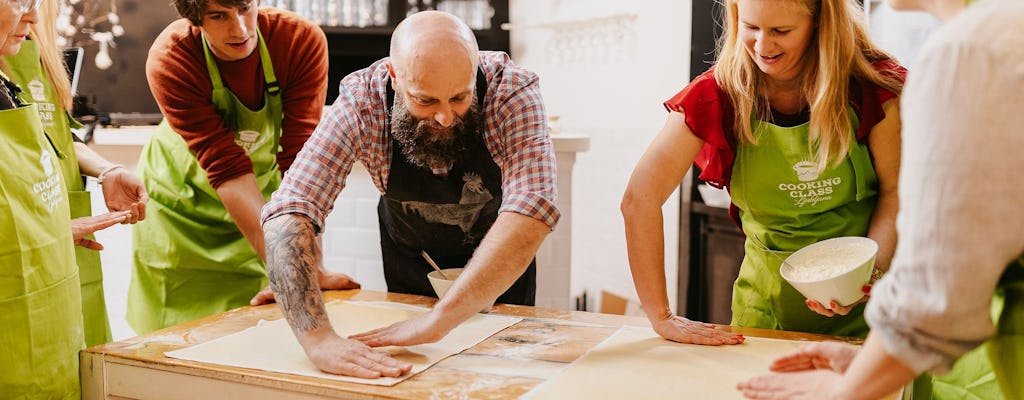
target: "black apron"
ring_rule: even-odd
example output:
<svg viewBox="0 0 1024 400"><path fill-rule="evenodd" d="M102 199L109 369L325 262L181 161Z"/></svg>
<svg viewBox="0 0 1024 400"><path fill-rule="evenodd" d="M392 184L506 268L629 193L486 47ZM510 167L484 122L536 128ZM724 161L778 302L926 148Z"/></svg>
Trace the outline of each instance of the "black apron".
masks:
<svg viewBox="0 0 1024 400"><path fill-rule="evenodd" d="M392 159L387 188L378 205L378 213L385 280L389 292L413 294L436 297L426 275L434 269L420 255L423 249L443 268L455 268L464 267L496 219L502 198L502 178L500 168L493 160L479 131L445 177L434 176L431 171L408 163L402 153L402 145L392 138ZM536 284L536 260L534 259L521 277L503 294L497 299L497 303L534 305ZM481 113L487 89L486 76L478 70L476 95ZM389 82L387 86L387 108L392 110L395 94Z"/></svg>

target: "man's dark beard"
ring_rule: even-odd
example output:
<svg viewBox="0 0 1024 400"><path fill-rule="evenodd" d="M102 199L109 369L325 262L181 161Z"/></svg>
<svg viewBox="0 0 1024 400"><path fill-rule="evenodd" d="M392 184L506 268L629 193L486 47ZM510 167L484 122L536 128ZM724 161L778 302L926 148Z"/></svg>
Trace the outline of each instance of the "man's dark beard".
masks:
<svg viewBox="0 0 1024 400"><path fill-rule="evenodd" d="M395 103L392 110L392 135L396 141L400 143L402 148L402 154L408 162L416 166L427 169L438 166L446 166L462 157L473 137L479 134L480 118L479 108L475 96L471 101L471 106L463 116L454 116L455 121L447 133L439 134L431 131L430 127L441 127L433 120L419 120L410 114L401 95L395 97Z"/></svg>

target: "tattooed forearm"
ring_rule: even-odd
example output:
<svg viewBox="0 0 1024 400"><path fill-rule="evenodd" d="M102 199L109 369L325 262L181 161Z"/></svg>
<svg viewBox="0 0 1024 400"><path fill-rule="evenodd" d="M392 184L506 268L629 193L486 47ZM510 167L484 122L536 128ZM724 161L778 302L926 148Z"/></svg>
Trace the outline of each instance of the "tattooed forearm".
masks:
<svg viewBox="0 0 1024 400"><path fill-rule="evenodd" d="M264 225L268 275L272 289L281 308L292 329L297 335L305 333L329 324L320 291L317 271L321 261L320 239L315 234L312 222L305 216L294 214L286 214L267 221Z"/></svg>

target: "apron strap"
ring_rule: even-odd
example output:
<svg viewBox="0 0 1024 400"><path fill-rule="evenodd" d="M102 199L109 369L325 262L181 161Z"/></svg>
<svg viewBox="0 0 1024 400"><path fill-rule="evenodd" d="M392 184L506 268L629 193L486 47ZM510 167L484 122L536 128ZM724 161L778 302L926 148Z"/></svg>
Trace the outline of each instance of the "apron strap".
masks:
<svg viewBox="0 0 1024 400"><path fill-rule="evenodd" d="M269 51L262 37L262 33L258 29L257 33L258 39L258 46L260 53L265 83L265 90L267 94L274 95L278 95L281 90L272 65Z"/></svg>
<svg viewBox="0 0 1024 400"><path fill-rule="evenodd" d="M860 143L855 133L850 139L848 157L851 163L853 169L855 181L855 197L856 201L861 201L874 195L878 192L870 187L869 181L877 179L877 175L874 169L870 153L866 143ZM848 107L848 112L850 116L852 132L858 132L860 121L852 107Z"/></svg>
<svg viewBox="0 0 1024 400"><path fill-rule="evenodd" d="M268 50L262 36L261 32L257 30L258 45L265 84L265 92L272 95L278 95L281 90L275 74ZM212 85L215 90L225 87L221 77L214 57L209 47L205 34L201 34L206 64L209 71Z"/></svg>
<svg viewBox="0 0 1024 400"><path fill-rule="evenodd" d="M270 114L275 116L279 115L283 116L281 97L281 89L275 74L268 48L263 40L261 31L257 30L258 44L265 83L265 102L270 109ZM280 139L282 128L283 119L273 118L270 120L276 127L273 139L272 148L275 154L279 153L284 150L280 144Z"/></svg>
<svg viewBox="0 0 1024 400"><path fill-rule="evenodd" d="M209 47L205 33L201 33L201 40L203 47L205 59L214 93L215 92L220 89L224 88L223 82L219 72L219 68L217 67L215 59Z"/></svg>
<svg viewBox="0 0 1024 400"><path fill-rule="evenodd" d="M270 115L283 115L282 105L279 99L281 89L275 74L269 51L263 38L261 31L257 30L258 47L265 85L264 91L265 95L264 103L270 108ZM201 32L201 39L203 46L205 59L214 93L220 90L227 90L220 75L215 59L209 47L205 34ZM272 147L274 154L280 153L283 149L280 144L280 137L282 121L273 117L271 122L276 126Z"/></svg>

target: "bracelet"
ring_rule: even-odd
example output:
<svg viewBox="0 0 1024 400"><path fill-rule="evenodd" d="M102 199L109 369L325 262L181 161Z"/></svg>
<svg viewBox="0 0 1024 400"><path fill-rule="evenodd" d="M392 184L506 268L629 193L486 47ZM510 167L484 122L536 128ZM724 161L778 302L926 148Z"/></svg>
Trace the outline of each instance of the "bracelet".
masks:
<svg viewBox="0 0 1024 400"><path fill-rule="evenodd" d="M121 164L115 164L106 168L100 172L97 176L97 183L102 185L106 177L109 172L118 168L127 168Z"/></svg>
<svg viewBox="0 0 1024 400"><path fill-rule="evenodd" d="M877 268L873 268L871 273L871 277L870 281L872 284L877 281L881 279L885 273L885 272Z"/></svg>

